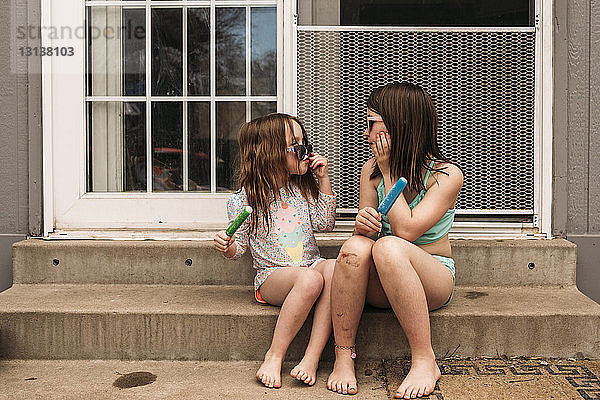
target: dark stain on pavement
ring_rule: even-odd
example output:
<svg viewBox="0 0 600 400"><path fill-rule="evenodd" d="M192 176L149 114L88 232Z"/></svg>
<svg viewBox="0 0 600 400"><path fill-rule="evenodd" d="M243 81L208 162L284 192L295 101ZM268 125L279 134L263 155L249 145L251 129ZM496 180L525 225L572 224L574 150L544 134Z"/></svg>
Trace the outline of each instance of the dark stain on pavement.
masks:
<svg viewBox="0 0 600 400"><path fill-rule="evenodd" d="M488 294L484 292L474 291L470 291L466 293L465 297L468 299L476 299L482 297L489 295Z"/></svg>
<svg viewBox="0 0 600 400"><path fill-rule="evenodd" d="M117 378L113 384L113 386L123 389L147 385L152 383L156 380L157 376L151 373L147 372L140 371L122 375L118 378Z"/></svg>

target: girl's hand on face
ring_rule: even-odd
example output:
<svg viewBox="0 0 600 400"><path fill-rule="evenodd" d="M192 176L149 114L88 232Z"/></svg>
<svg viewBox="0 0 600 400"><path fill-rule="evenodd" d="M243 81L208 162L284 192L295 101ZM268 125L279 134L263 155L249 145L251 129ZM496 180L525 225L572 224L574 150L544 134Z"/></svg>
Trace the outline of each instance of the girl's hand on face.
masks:
<svg viewBox="0 0 600 400"><path fill-rule="evenodd" d="M382 174L389 174L389 159L391 148L391 138L388 132L381 131L377 134L377 138L371 145L371 149L376 157L376 161Z"/></svg>
<svg viewBox="0 0 600 400"><path fill-rule="evenodd" d="M222 253L226 253L235 242L235 233L231 238L226 234L224 230L217 233L214 238L214 245L215 249Z"/></svg>
<svg viewBox="0 0 600 400"><path fill-rule="evenodd" d="M312 153L308 159L310 163L310 168L314 171L318 179L326 178L328 175L328 160L324 157L316 153Z"/></svg>
<svg viewBox="0 0 600 400"><path fill-rule="evenodd" d="M381 221L381 216L378 211L371 207L366 207L358 211L355 221L355 227L356 233L363 235L370 234L374 232L376 233L380 231L382 226Z"/></svg>

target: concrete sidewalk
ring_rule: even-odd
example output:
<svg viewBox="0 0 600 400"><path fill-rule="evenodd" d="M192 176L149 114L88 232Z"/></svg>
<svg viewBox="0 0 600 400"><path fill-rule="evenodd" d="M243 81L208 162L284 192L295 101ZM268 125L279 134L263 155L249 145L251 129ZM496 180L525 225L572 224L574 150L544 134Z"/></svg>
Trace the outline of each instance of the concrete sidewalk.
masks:
<svg viewBox="0 0 600 400"><path fill-rule="evenodd" d="M326 399L348 398L328 391L324 385L332 364L322 364L316 385L310 388L294 380L287 374L294 364L284 364L282 389L265 389L253 378L260 362L132 361L73 360L65 361L43 360L2 360L0 364L0 399L202 399L248 398L253 399L298 399L303 398ZM443 376L430 399L462 400L477 399L600 399L600 361L580 360L507 358L491 359L446 359L439 362ZM405 361L362 361L357 364L360 391L353 399L387 399L393 394L408 370L409 364ZM123 381L136 383L153 382L145 385L121 389L113 385ZM145 372L134 376L125 375L135 372Z"/></svg>

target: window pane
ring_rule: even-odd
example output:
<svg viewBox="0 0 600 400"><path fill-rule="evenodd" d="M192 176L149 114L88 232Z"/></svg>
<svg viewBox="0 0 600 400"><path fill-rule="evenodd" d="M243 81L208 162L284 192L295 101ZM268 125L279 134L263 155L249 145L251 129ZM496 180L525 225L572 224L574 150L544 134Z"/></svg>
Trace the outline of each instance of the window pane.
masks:
<svg viewBox="0 0 600 400"><path fill-rule="evenodd" d="M176 96L182 95L182 9L168 8L152 8L152 15L152 95L160 95Z"/></svg>
<svg viewBox="0 0 600 400"><path fill-rule="evenodd" d="M188 91L189 95L210 95L210 9L206 8L188 8Z"/></svg>
<svg viewBox="0 0 600 400"><path fill-rule="evenodd" d="M421 26L494 27L534 27L535 9L534 0L508 0L504 1L488 0L341 0L327 3L329 7L325 7L317 0L298 0L298 25L361 26ZM313 9L318 9L318 13L313 13Z"/></svg>
<svg viewBox="0 0 600 400"><path fill-rule="evenodd" d="M251 111L252 119L272 113L276 112L277 106L277 102L252 102Z"/></svg>
<svg viewBox="0 0 600 400"><path fill-rule="evenodd" d="M188 105L188 118L189 140L188 138L189 153L188 158L189 172L188 191L210 191L210 174L211 170L210 161L210 102L190 102Z"/></svg>
<svg viewBox="0 0 600 400"><path fill-rule="evenodd" d="M246 44L246 12L245 8L216 8L216 89L217 95L246 95L246 72L245 66L246 53L245 48Z"/></svg>
<svg viewBox="0 0 600 400"><path fill-rule="evenodd" d="M146 93L145 86L145 70L146 50L145 41L146 37L145 20L145 10L141 9L123 9L124 24L127 26L126 34L124 38L124 69L125 73L124 86L124 92L126 96L143 95Z"/></svg>
<svg viewBox="0 0 600 400"><path fill-rule="evenodd" d="M427 1L417 0L340 0L340 19L341 25L354 26L472 26L534 26L534 0L508 0L504 1L486 0L431 0Z"/></svg>
<svg viewBox="0 0 600 400"><path fill-rule="evenodd" d="M182 190L183 174L183 161L182 102L154 102L152 105L152 127L153 169L152 173L153 179L152 191L173 191Z"/></svg>
<svg viewBox="0 0 600 400"><path fill-rule="evenodd" d="M87 155L87 169L88 173L87 186L87 191L100 192L146 191L146 159L145 155L146 143L146 120L145 103L141 102L124 103L120 102L89 102L87 106L87 124L88 128Z"/></svg>
<svg viewBox="0 0 600 400"><path fill-rule="evenodd" d="M276 66L277 45L276 30L276 7L256 7L251 9L251 81L252 95L276 95L276 79L277 75Z"/></svg>
<svg viewBox="0 0 600 400"><path fill-rule="evenodd" d="M227 191L234 190L234 169L237 165L237 161L239 148L237 140L240 126L245 122L245 102L217 102L217 111L216 109L217 122L217 191Z"/></svg>
<svg viewBox="0 0 600 400"><path fill-rule="evenodd" d="M145 10L138 8L106 7L88 7L87 12L87 35L88 39L87 50L87 93L91 96L145 96L145 38L146 34L145 23Z"/></svg>

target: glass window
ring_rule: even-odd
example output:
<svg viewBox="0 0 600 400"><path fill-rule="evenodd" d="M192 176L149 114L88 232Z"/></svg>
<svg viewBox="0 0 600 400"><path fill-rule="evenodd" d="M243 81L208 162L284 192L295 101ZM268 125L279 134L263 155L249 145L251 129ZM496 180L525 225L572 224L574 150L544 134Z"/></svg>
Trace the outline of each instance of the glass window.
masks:
<svg viewBox="0 0 600 400"><path fill-rule="evenodd" d="M237 136L241 124L255 117L275 112L278 98L277 85L277 20L276 3L253 5L253 0L241 2L233 0L225 6L187 6L182 2L154 5L153 0L140 0L117 5L103 6L97 2L86 6L87 46L86 62L87 98L87 190L93 192L155 191L181 191L219 192L236 189L233 180L237 151ZM145 25L149 13L150 27Z"/></svg>
<svg viewBox="0 0 600 400"><path fill-rule="evenodd" d="M241 7L234 8L217 8L216 18L217 28L216 33L217 95L245 95L246 91L246 64L245 60L246 56L246 9Z"/></svg>
<svg viewBox="0 0 600 400"><path fill-rule="evenodd" d="M187 33L188 37L188 94L206 96L210 95L210 8L189 8L188 11Z"/></svg>
<svg viewBox="0 0 600 400"><path fill-rule="evenodd" d="M276 42L276 10L273 8L252 8L251 21L251 61L252 95L276 95L276 53L277 49Z"/></svg>
<svg viewBox="0 0 600 400"><path fill-rule="evenodd" d="M146 104L142 102L100 102L87 103L88 137L87 143L88 149L88 174L87 190L95 192L109 192L146 191Z"/></svg>
<svg viewBox="0 0 600 400"><path fill-rule="evenodd" d="M125 71L124 78L124 95L128 96L145 95L145 38L146 34L145 29L145 10L141 9L123 9L123 15L124 21L127 27L125 31L126 35L123 40L123 70Z"/></svg>
<svg viewBox="0 0 600 400"><path fill-rule="evenodd" d="M359 26L382 26L433 27L437 26L456 27L521 27L534 26L535 14L535 5L533 0L508 0L504 1L482 0L349 0L298 0L300 25Z"/></svg>
<svg viewBox="0 0 600 400"><path fill-rule="evenodd" d="M153 191L177 191L183 189L183 133L182 124L183 108L181 102L153 102L152 107L152 146L153 152L152 165Z"/></svg>
<svg viewBox="0 0 600 400"><path fill-rule="evenodd" d="M272 113L276 112L277 104L276 102L253 102L251 110L251 117L252 119Z"/></svg>
<svg viewBox="0 0 600 400"><path fill-rule="evenodd" d="M183 80L182 67L182 51L183 47L182 28L183 23L182 18L182 9L162 8L157 8L152 10L152 94L156 96L174 96L182 95L182 84Z"/></svg>
<svg viewBox="0 0 600 400"><path fill-rule="evenodd" d="M235 168L227 167L237 165L239 148L237 138L239 129L244 122L246 104L242 102L219 102L217 105L217 188L218 191L229 191L234 189L234 180Z"/></svg>
<svg viewBox="0 0 600 400"><path fill-rule="evenodd" d="M87 39L88 50L87 57L87 95L92 96L145 96L145 75L146 56L145 45L146 39L145 12L144 8L103 7L87 8L87 18L88 22Z"/></svg>
<svg viewBox="0 0 600 400"><path fill-rule="evenodd" d="M210 191L210 181L211 165L210 161L211 151L210 141L211 137L210 132L210 102L190 102L188 105L189 108L188 115L189 154L188 152L189 174L188 186L190 191Z"/></svg>

